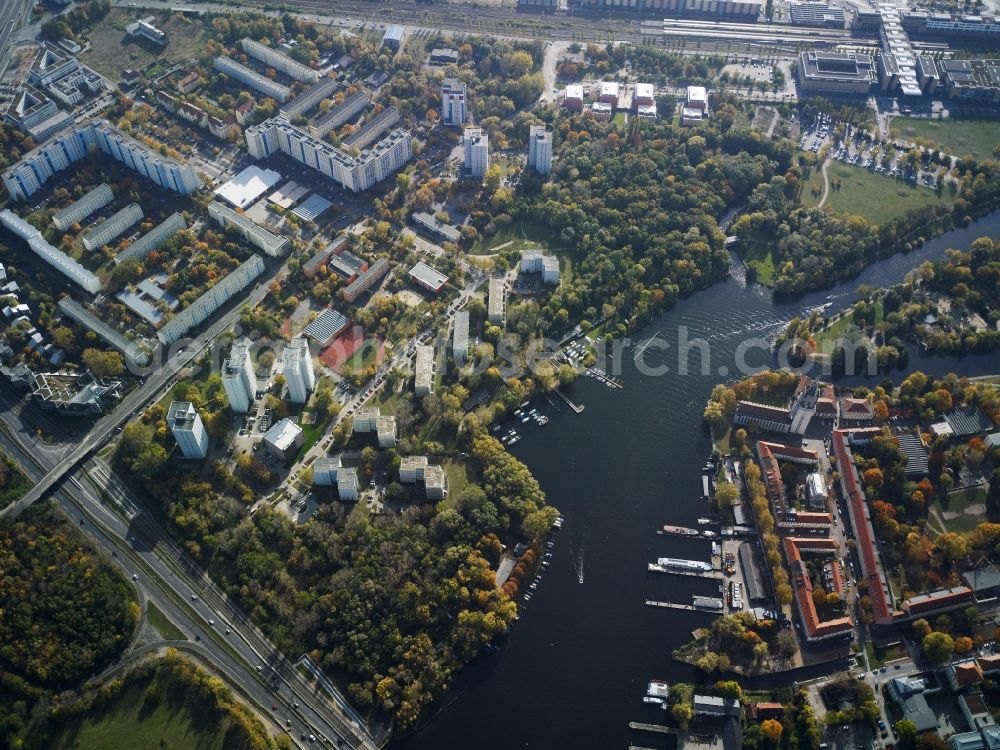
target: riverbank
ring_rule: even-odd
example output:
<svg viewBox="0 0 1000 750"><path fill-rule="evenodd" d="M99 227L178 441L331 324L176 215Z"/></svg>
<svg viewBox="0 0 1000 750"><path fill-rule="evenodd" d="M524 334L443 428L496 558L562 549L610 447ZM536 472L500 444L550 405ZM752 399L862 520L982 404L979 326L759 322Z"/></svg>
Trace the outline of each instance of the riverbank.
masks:
<svg viewBox="0 0 1000 750"><path fill-rule="evenodd" d="M544 430L531 430L511 451L527 465L566 521L554 547L552 564L501 652L486 654L457 675L448 703L414 735L396 741L395 747L417 750L464 746L472 736L480 750L507 750L530 743L532 747L620 747L640 743L627 727L630 720L662 721L662 710L641 703L649 679L694 683L698 678L695 668L675 661L672 652L690 639L692 630L710 625L715 615L645 606L646 600L687 602L694 596L717 596L718 582L691 577L647 575L648 561L664 556L709 561L710 541L655 535L663 524L693 526L710 508L702 499L700 468L712 448L711 436L701 427L704 404L716 383L739 377L740 361L753 368L775 365L768 345L792 318L831 301L831 313L850 305L857 295L852 281L790 302L775 302L767 288L746 283L735 267L730 278L681 301L632 338L644 342L655 334L663 345L646 349L641 371L629 350L611 364L626 387L612 390L589 378L578 379L566 392L573 402L587 407L580 415L563 409ZM1000 213L926 244L908 256L898 255L869 267L864 281L878 287L898 283L909 269L951 247L967 247L976 236L1000 234ZM995 357L925 357L915 352L909 366L937 376L958 369L970 375L995 374ZM828 666L746 679L755 689L778 687L822 673ZM837 382L848 386L865 378L846 378ZM894 371L889 376L898 382L908 371ZM657 365L670 369L652 375ZM691 344L704 338L705 347Z"/></svg>

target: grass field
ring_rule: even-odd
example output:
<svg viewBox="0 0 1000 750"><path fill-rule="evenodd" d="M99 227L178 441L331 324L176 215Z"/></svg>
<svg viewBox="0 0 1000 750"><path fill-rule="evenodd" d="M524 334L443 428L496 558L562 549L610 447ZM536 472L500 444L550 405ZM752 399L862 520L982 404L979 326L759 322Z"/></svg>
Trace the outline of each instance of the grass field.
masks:
<svg viewBox="0 0 1000 750"><path fill-rule="evenodd" d="M498 250L522 249L540 246L547 249L553 241L557 241L558 237L552 229L541 224L533 222L515 222L500 227L493 236L480 236L468 251L473 255L482 255L494 253L500 245L505 245Z"/></svg>
<svg viewBox="0 0 1000 750"><path fill-rule="evenodd" d="M443 465L448 481L448 504L453 506L466 486L471 483L475 483L479 481L473 461L455 458L444 460Z"/></svg>
<svg viewBox="0 0 1000 750"><path fill-rule="evenodd" d="M205 28L195 20L182 18L170 13L156 13L146 9L135 9L129 10L114 8L95 27L88 30L85 35L92 46L80 55L80 61L113 80L118 80L124 68L141 69L157 60L168 65L194 57L203 51L209 36ZM154 17L154 24L166 33L168 38L167 44L160 50L152 44L133 40L124 33L125 26L133 21L152 13Z"/></svg>
<svg viewBox="0 0 1000 750"><path fill-rule="evenodd" d="M875 225L903 215L908 210L944 202L934 191L925 187L916 186L854 166L835 161L828 166L827 174L831 184L830 192L825 205L836 211L862 216ZM815 168L803 187L801 200L804 206L811 207L818 205L822 192L823 179L820 168ZM819 197L814 198L811 191L815 184L820 188ZM836 180L840 180L842 186L838 189L832 188Z"/></svg>
<svg viewBox="0 0 1000 750"><path fill-rule="evenodd" d="M155 604L149 602L147 612L147 618L150 624L167 640L188 640L183 632L172 623L161 610L158 609Z"/></svg>
<svg viewBox="0 0 1000 750"><path fill-rule="evenodd" d="M979 523L989 520L985 511L986 497L986 490L982 488L970 488L944 495L935 497L931 505L930 515L939 530L964 533L974 530Z"/></svg>
<svg viewBox="0 0 1000 750"><path fill-rule="evenodd" d="M826 329L818 331L815 335L816 347L817 352L823 352L832 351L833 347L833 342L842 337L845 331L850 327L855 325L851 314L845 314L834 320ZM880 297L875 303L875 323L876 325L882 321L883 317L883 305Z"/></svg>
<svg viewBox="0 0 1000 750"><path fill-rule="evenodd" d="M766 286L773 286L776 276L776 271L771 247L765 243L753 242L750 248L741 256L745 264L756 272L758 282Z"/></svg>
<svg viewBox="0 0 1000 750"><path fill-rule="evenodd" d="M203 704L189 705L168 689L162 700L146 700L147 686L131 685L107 706L69 725L50 746L50 750L74 750L78 748L90 748L94 750L155 750L159 748L183 748L187 750L225 750L225 739L231 720ZM149 688L157 687L155 682Z"/></svg>
<svg viewBox="0 0 1000 750"><path fill-rule="evenodd" d="M993 149L1000 144L1000 127L995 120L934 120L918 118L894 118L891 123L890 128L899 132L900 136L906 140L929 141L950 151L955 155L960 157L969 154L978 159L992 157Z"/></svg>

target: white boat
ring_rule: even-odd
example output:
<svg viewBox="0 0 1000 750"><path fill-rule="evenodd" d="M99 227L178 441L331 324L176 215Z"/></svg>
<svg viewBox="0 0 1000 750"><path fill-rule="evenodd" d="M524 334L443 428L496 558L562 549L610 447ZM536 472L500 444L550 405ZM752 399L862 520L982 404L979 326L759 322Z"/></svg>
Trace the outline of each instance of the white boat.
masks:
<svg viewBox="0 0 1000 750"><path fill-rule="evenodd" d="M661 700L669 695L669 686L667 682L662 680L651 680L648 685L647 690L647 695L650 696L660 698Z"/></svg>
<svg viewBox="0 0 1000 750"><path fill-rule="evenodd" d="M513 445L519 442L520 438L516 436L515 436L509 441L508 445Z"/></svg>
<svg viewBox="0 0 1000 750"><path fill-rule="evenodd" d="M659 697L652 696L644 696L643 701L646 703L651 704L664 705L664 699Z"/></svg>
<svg viewBox="0 0 1000 750"><path fill-rule="evenodd" d="M703 530L702 535L706 538L714 538L717 536L716 532L709 530Z"/></svg>
<svg viewBox="0 0 1000 750"><path fill-rule="evenodd" d="M697 523L700 525L707 525L711 524L711 519L706 517L701 517L697 519Z"/></svg>

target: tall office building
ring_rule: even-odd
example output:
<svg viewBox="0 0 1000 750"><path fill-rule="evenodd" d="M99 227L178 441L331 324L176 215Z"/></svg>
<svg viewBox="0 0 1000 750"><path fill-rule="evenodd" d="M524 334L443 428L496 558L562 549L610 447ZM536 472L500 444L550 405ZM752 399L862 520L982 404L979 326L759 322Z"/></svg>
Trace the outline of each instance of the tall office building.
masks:
<svg viewBox="0 0 1000 750"><path fill-rule="evenodd" d="M276 117L249 128L245 132L248 151L254 158L263 159L278 151L319 172L351 191L358 192L366 190L395 173L412 158L412 141L409 131L398 128L373 146L355 156L313 136L292 125L282 117Z"/></svg>
<svg viewBox="0 0 1000 750"><path fill-rule="evenodd" d="M305 403L308 399L309 393L314 390L316 381L307 338L293 338L283 351L281 367L289 393L288 400L294 403Z"/></svg>
<svg viewBox="0 0 1000 750"><path fill-rule="evenodd" d="M183 456L190 459L204 459L208 454L209 437L200 416L191 402L171 402L168 409L166 420Z"/></svg>
<svg viewBox="0 0 1000 750"><path fill-rule="evenodd" d="M223 384L232 410L237 413L248 413L256 393L256 377L250 352L250 341L244 340L234 344L231 350L229 358L223 363L222 374Z"/></svg>
<svg viewBox="0 0 1000 750"><path fill-rule="evenodd" d="M552 143L553 133L544 125L531 125L529 131L528 155L527 164L541 174L549 174L551 170L552 150Z"/></svg>
<svg viewBox="0 0 1000 750"><path fill-rule="evenodd" d="M466 172L473 178L483 178L489 166L489 135L477 127L466 127L464 133L464 160L463 165Z"/></svg>
<svg viewBox="0 0 1000 750"><path fill-rule="evenodd" d="M458 79L447 78L442 81L441 90L442 107L441 118L442 124L459 127L465 125L467 114L466 84Z"/></svg>

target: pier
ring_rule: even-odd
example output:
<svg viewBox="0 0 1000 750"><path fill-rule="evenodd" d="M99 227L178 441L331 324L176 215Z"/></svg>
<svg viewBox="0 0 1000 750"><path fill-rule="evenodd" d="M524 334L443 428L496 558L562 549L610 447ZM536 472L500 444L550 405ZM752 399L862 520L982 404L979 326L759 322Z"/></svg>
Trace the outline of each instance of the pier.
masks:
<svg viewBox="0 0 1000 750"><path fill-rule="evenodd" d="M629 729L664 734L680 735L681 730L671 727L660 725L634 721L629 723Z"/></svg>
<svg viewBox="0 0 1000 750"><path fill-rule="evenodd" d="M623 388L622 382L617 378L609 376L604 372L594 367L590 367L585 370L585 374L598 380L610 388Z"/></svg>
<svg viewBox="0 0 1000 750"><path fill-rule="evenodd" d="M705 604L682 604L671 602L667 602L652 600L645 600L646 606L672 609L686 611L693 611L720 614L724 613L724 606L721 599L712 599L708 597L695 597L696 602L702 601L707 603ZM707 604L709 601L711 605Z"/></svg>
<svg viewBox="0 0 1000 750"><path fill-rule="evenodd" d="M559 396L575 413L579 414L584 411L584 406L575 404L564 394L559 389L555 389L553 392Z"/></svg>
<svg viewBox="0 0 1000 750"><path fill-rule="evenodd" d="M649 572L661 573L681 576L705 578L721 582L725 579L720 571L692 571L668 567L655 563L648 563L647 568Z"/></svg>

